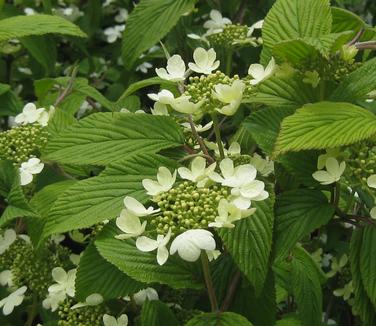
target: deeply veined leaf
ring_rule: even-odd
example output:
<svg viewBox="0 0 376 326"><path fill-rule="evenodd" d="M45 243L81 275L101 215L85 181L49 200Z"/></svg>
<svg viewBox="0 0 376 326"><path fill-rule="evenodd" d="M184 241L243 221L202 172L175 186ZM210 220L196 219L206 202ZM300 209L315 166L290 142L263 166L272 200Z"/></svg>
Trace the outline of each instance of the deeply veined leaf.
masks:
<svg viewBox="0 0 376 326"><path fill-rule="evenodd" d="M103 172L98 176L80 181L71 187L59 197L52 208L46 221L44 232L44 236L55 233L60 233L76 229L88 227L104 220L114 218L119 215L123 205L123 200L126 195L131 196L143 201L148 198L142 184L142 180L146 178L155 178L159 166L164 166L169 167L174 166L173 162L158 155L152 154L139 154L131 156L111 165Z"/></svg>
<svg viewBox="0 0 376 326"><path fill-rule="evenodd" d="M289 40L277 43L273 48L273 56L283 61L291 63L293 66L297 66L301 65L305 62L312 60L319 55L319 51L312 45L308 44L304 39L296 39L294 40Z"/></svg>
<svg viewBox="0 0 376 326"><path fill-rule="evenodd" d="M298 241L322 225L327 223L334 214L334 207L329 204L327 198L318 190L300 189L280 194L276 199L275 222L275 242L274 246L276 251L275 256L276 261L287 257Z"/></svg>
<svg viewBox="0 0 376 326"><path fill-rule="evenodd" d="M320 274L318 274L317 267L309 254L302 248L297 247L294 251L292 262L292 273L291 277L294 296L297 304L298 314L303 326L314 326L321 325L322 315L322 293L320 281Z"/></svg>
<svg viewBox="0 0 376 326"><path fill-rule="evenodd" d="M238 314L231 312L219 312L217 313L207 313L196 316L188 322L185 326L235 326L233 325L242 326L250 326L254 325L244 317Z"/></svg>
<svg viewBox="0 0 376 326"><path fill-rule="evenodd" d="M81 120L64 131L50 141L46 147L43 159L52 160L62 163L81 164L91 164L106 165L124 158L125 156L138 153L152 153L170 147L176 147L183 144L184 138L180 127L170 117L155 116L144 114L137 114L114 112L116 113L97 113Z"/></svg>
<svg viewBox="0 0 376 326"><path fill-rule="evenodd" d="M376 89L376 58L372 58L374 59L369 60L356 70L346 76L336 89L331 96L331 100L338 101L346 102L351 102L356 103L357 100L366 98L367 94Z"/></svg>
<svg viewBox="0 0 376 326"><path fill-rule="evenodd" d="M233 229L220 229L219 233L227 249L240 269L254 287L257 295L262 291L268 270L268 265L272 242L273 223L274 219L273 208L274 200L273 195L271 192L269 199L259 202L252 202L257 211L251 216L238 221Z"/></svg>
<svg viewBox="0 0 376 326"><path fill-rule="evenodd" d="M353 31L357 32L362 28L366 26L365 22L358 16L355 14L343 8L331 7L332 19L333 19L332 26L332 32L335 33L352 30Z"/></svg>
<svg viewBox="0 0 376 326"><path fill-rule="evenodd" d="M142 0L131 13L127 22L127 27L124 32L122 43L122 56L125 67L130 69L142 53L150 48L168 33L172 27L176 24L182 14L186 13L192 10L196 1L197 0Z"/></svg>
<svg viewBox="0 0 376 326"><path fill-rule="evenodd" d="M294 113L294 110L289 108L279 108L270 107L257 111L251 114L243 123L244 128L249 131L259 147L267 154L271 154L275 145L276 140L279 132L281 123L284 118Z"/></svg>
<svg viewBox="0 0 376 326"><path fill-rule="evenodd" d="M373 304L376 310L376 278L375 274L376 266L376 226L370 226L365 228L364 228L361 248L360 251L359 264L361 275L362 280L364 285L364 288L367 293L370 300Z"/></svg>
<svg viewBox="0 0 376 326"><path fill-rule="evenodd" d="M353 308L356 313L359 314L364 326L371 326L376 324L376 312L375 307L369 297L364 285L362 278L362 274L360 262L362 254L362 245L364 233L364 229L356 229L352 234L350 245L350 262L352 278L353 285L354 291L354 301ZM365 228L370 228L374 226L368 226Z"/></svg>
<svg viewBox="0 0 376 326"><path fill-rule="evenodd" d="M148 300L142 305L141 318L141 326L179 326L180 324L168 306L164 303L158 300L154 300L150 301Z"/></svg>
<svg viewBox="0 0 376 326"><path fill-rule="evenodd" d="M328 0L307 0L303 1L297 0L277 0L267 15L265 19L262 31L262 35L264 47L262 54L262 64L268 63L274 45L283 41L306 37L318 37L330 33L331 29L332 19Z"/></svg>
<svg viewBox="0 0 376 326"><path fill-rule="evenodd" d="M86 297L94 293L100 293L105 300L115 298L123 297L134 293L145 287L144 284L132 279L116 267L105 260L98 252L94 244L90 244L85 250L79 262L75 284L76 296L79 301L85 301Z"/></svg>
<svg viewBox="0 0 376 326"><path fill-rule="evenodd" d="M112 225L107 225L102 233L100 234L95 242L95 245L101 255L109 262L114 265L132 278L141 282L150 283L157 283L166 284L174 288L201 288L203 285L198 276L194 270L197 270L197 266L183 262L175 257L169 257L168 261L162 266L158 265L156 258L156 252L141 252L136 248L134 240L120 240L115 238L115 234L119 234L116 227Z"/></svg>
<svg viewBox="0 0 376 326"><path fill-rule="evenodd" d="M282 107L297 108L307 103L312 103L320 101L317 89L313 89L311 85L303 83L301 76L297 75L288 74L286 75L276 75L264 81L259 85L258 90L254 97L245 99L244 102L259 103L279 108Z"/></svg>
<svg viewBox="0 0 376 326"><path fill-rule="evenodd" d="M320 149L331 148L354 143L368 138L376 134L376 116L370 112L360 107L348 103L324 102L308 104L302 108L297 110L296 113L284 119L281 126L281 130L278 137L274 151L274 156L290 151L297 151L309 149Z"/></svg>
<svg viewBox="0 0 376 326"><path fill-rule="evenodd" d="M58 34L81 37L86 37L85 33L81 31L79 27L62 17L42 14L36 14L38 15L22 16L16 16L4 19L0 21L0 42L6 41L12 39L18 39L27 36L38 35L42 35L51 33Z"/></svg>

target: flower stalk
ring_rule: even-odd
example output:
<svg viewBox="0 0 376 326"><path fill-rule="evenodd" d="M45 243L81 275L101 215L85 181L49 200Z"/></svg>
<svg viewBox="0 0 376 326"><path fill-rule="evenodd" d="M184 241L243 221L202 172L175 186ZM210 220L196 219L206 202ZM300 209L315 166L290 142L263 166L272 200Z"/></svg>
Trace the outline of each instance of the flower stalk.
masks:
<svg viewBox="0 0 376 326"><path fill-rule="evenodd" d="M221 160L225 158L225 156L222 142L221 137L219 124L217 115L216 114L212 114L211 116L213 121L213 125L216 138L216 143L217 141L218 148L220 155Z"/></svg>
<svg viewBox="0 0 376 326"><path fill-rule="evenodd" d="M211 276L210 272L209 261L206 253L203 251L201 254L201 259L204 276L205 281L211 306L212 313L218 311L218 304Z"/></svg>

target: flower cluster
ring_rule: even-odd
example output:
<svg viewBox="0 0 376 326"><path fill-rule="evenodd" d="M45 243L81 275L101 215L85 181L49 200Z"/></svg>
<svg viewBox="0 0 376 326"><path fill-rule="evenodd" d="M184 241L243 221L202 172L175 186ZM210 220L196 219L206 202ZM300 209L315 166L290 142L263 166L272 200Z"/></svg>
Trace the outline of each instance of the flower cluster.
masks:
<svg viewBox="0 0 376 326"><path fill-rule="evenodd" d="M190 168L182 167L172 173L165 167L159 167L156 180L144 179L142 183L148 195L157 208L151 206L147 208L134 198L127 196L124 200L124 208L116 221L118 228L125 233L115 236L120 239L136 238L136 247L143 252L157 251L157 261L161 266L166 262L170 254L178 253L181 258L187 261L194 261L198 259L202 249L210 253L214 251L216 247L213 233L206 229L211 228L235 228L234 222L251 215L255 212L255 208L251 207L253 201L265 200L268 196L264 182L256 180L257 170L252 164L246 164L235 166L231 157L221 160L218 171L216 162L206 167L206 160L201 157L195 157L191 163ZM142 234L149 234L157 236L155 240ZM181 180L176 181L178 172ZM169 251L167 247L172 239Z"/></svg>

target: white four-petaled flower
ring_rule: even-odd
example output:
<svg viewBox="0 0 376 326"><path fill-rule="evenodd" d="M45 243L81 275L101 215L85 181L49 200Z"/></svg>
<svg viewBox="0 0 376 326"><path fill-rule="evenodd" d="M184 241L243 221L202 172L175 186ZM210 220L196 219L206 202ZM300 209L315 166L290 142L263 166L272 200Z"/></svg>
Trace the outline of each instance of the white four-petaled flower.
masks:
<svg viewBox="0 0 376 326"><path fill-rule="evenodd" d="M145 206L136 199L132 197L128 196L127 195L124 199L124 205L127 210L132 214L139 217L150 215L159 211L159 209L156 210L151 206L146 209Z"/></svg>
<svg viewBox="0 0 376 326"><path fill-rule="evenodd" d="M106 28L104 31L104 36L105 34L108 43L114 43L119 37L120 39L125 28L125 25L117 25L115 26Z"/></svg>
<svg viewBox="0 0 376 326"><path fill-rule="evenodd" d="M116 224L119 229L125 233L115 236L115 238L120 239L127 239L140 236L145 230L147 222L148 221L145 221L141 224L139 217L132 213L128 210L127 209L123 209L120 214L120 215L116 220Z"/></svg>
<svg viewBox="0 0 376 326"><path fill-rule="evenodd" d="M172 255L178 252L178 255L184 260L189 262L193 262L197 260L200 256L202 250L208 250L210 251L215 249L216 245L213 234L207 230L199 229L193 229L184 232L176 237L172 242L170 249L170 254Z"/></svg>
<svg viewBox="0 0 376 326"><path fill-rule="evenodd" d="M166 68L158 68L155 70L157 75L161 78L167 80L178 82L179 81L184 81L185 77L186 70L186 66L180 55L173 55L168 59Z"/></svg>
<svg viewBox="0 0 376 326"><path fill-rule="evenodd" d="M103 315L103 320L104 326L127 326L128 324L128 317L126 314L122 314L120 317L116 318L113 316L106 314Z"/></svg>
<svg viewBox="0 0 376 326"><path fill-rule="evenodd" d="M24 298L24 294L27 290L27 286L22 286L0 301L0 308L3 307L3 313L4 315L8 315L12 313L14 309L14 307L18 306L22 303Z"/></svg>
<svg viewBox="0 0 376 326"><path fill-rule="evenodd" d="M24 106L22 113L18 114L15 118L15 123L24 125L27 124L38 123L43 126L46 126L48 122L49 118L49 114L46 110L45 108L39 108L38 110L34 103L29 103ZM50 110L52 114L54 110L52 106Z"/></svg>
<svg viewBox="0 0 376 326"><path fill-rule="evenodd" d="M214 170L216 166L216 163L211 164L210 166L206 168L206 161L207 160L202 157L197 157L192 161L190 170L189 168L183 167L178 168L178 172L181 178L184 179L197 183L197 187L204 187L209 179L208 175L209 176Z"/></svg>
<svg viewBox="0 0 376 326"><path fill-rule="evenodd" d="M21 185L26 185L32 182L34 174L38 174L42 171L44 167L44 163L41 162L40 159L36 158L30 158L27 162L23 162L20 167L19 169L20 175L20 181Z"/></svg>
<svg viewBox="0 0 376 326"><path fill-rule="evenodd" d="M164 90L164 89L162 90L156 94L155 93L151 93L147 95L150 99L163 104L171 104L175 99L173 93L168 90Z"/></svg>
<svg viewBox="0 0 376 326"><path fill-rule="evenodd" d="M143 289L134 294L133 297L134 300L137 305L141 305L147 300L152 301L159 300L159 298L158 294L156 290L150 287Z"/></svg>
<svg viewBox="0 0 376 326"><path fill-rule="evenodd" d="M175 170L172 175L170 171L170 170L165 167L160 167L158 170L157 177L157 181L149 179L144 179L142 182L143 187L147 190L147 194L152 195L150 196L155 196L161 193L169 191L175 183L177 171Z"/></svg>
<svg viewBox="0 0 376 326"><path fill-rule="evenodd" d="M206 21L204 24L204 28L209 29L208 33L214 33L219 32L227 25L232 23L230 19L223 17L221 13L217 10L212 9L214 10L211 10L209 16L210 16L210 20Z"/></svg>
<svg viewBox="0 0 376 326"><path fill-rule="evenodd" d="M157 261L159 265L162 265L167 261L169 254L168 250L166 246L170 240L171 236L171 230L170 228L168 232L165 236L160 234L158 235L156 240L151 239L147 237L143 236L138 237L136 241L136 246L140 251L147 252L157 250Z"/></svg>
<svg viewBox="0 0 376 326"><path fill-rule="evenodd" d="M248 74L252 76L253 78L250 82L251 85L255 85L270 77L274 72L276 67L275 61L273 57L272 57L265 69L261 64L251 64L248 70Z"/></svg>
<svg viewBox="0 0 376 326"><path fill-rule="evenodd" d="M212 92L213 97L217 99L223 103L228 104L221 108L216 110L224 115L231 116L235 114L237 110L241 103L243 95L243 92L245 88L245 84L240 80L236 80L230 85L222 84L218 84L214 86L214 90Z"/></svg>
<svg viewBox="0 0 376 326"><path fill-rule="evenodd" d="M62 268L60 267L55 267L52 271L52 276L54 280L56 283L52 285L47 289L50 294L63 293L68 296L73 297L74 297L75 293L75 287L76 269L72 269L67 272Z"/></svg>
<svg viewBox="0 0 376 326"><path fill-rule="evenodd" d="M188 96L182 95L169 103L175 111L177 111L181 113L190 114L196 113L200 108L203 103L203 100L200 101L196 103L190 101L190 96Z"/></svg>
<svg viewBox="0 0 376 326"><path fill-rule="evenodd" d="M216 70L219 66L220 63L218 59L216 62L216 53L212 47L208 50L202 49L204 48L198 47L200 48L196 48L193 54L194 63L188 63L188 67L193 71L198 73L207 74L207 75L211 74L213 70Z"/></svg>
<svg viewBox="0 0 376 326"><path fill-rule="evenodd" d="M317 171L312 174L312 177L323 185L326 185L334 183L340 180L340 178L344 171L346 167L346 166L345 162L343 162L339 163L336 158L330 157L326 160L325 166L327 171L323 170Z"/></svg>

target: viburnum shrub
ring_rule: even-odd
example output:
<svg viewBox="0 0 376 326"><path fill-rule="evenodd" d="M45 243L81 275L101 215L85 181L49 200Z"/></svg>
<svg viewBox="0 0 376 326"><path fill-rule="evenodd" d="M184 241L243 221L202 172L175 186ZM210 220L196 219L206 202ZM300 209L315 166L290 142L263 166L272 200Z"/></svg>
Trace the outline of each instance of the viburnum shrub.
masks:
<svg viewBox="0 0 376 326"><path fill-rule="evenodd" d="M364 0L353 6L347 1L312 0L242 1L148 0L132 1L0 1L0 265L0 325L119 326L178 326L267 326L376 325L376 101L376 29L372 25L375 3Z"/></svg>

